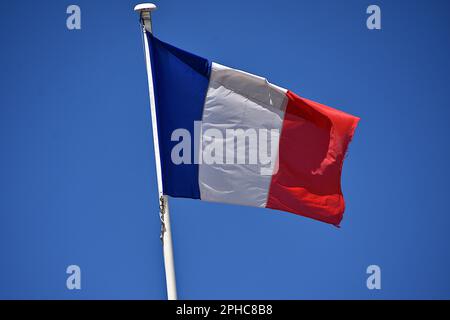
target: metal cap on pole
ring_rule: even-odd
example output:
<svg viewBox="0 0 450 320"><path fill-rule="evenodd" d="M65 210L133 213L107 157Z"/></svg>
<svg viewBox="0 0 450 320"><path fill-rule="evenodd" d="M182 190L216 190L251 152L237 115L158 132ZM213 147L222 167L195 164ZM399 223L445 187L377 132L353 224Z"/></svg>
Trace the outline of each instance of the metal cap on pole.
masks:
<svg viewBox="0 0 450 320"><path fill-rule="evenodd" d="M156 5L152 3L143 3L135 6L134 11L139 13L142 21L145 27L148 32L152 33L151 12L157 9Z"/></svg>
<svg viewBox="0 0 450 320"><path fill-rule="evenodd" d="M164 263L168 298L170 300L177 300L176 281L174 263L172 238L171 233L170 216L168 202L168 198L163 191L161 163L159 146L158 131L158 126L156 116L156 112L155 91L153 81L152 65L151 61L149 43L146 32L152 33L152 29L151 12L157 9L156 5L149 3L135 5L134 11L139 12L142 28L145 54L145 58L147 69L150 103L154 149L158 190L158 195L160 207L159 210L161 222L161 238L163 246Z"/></svg>

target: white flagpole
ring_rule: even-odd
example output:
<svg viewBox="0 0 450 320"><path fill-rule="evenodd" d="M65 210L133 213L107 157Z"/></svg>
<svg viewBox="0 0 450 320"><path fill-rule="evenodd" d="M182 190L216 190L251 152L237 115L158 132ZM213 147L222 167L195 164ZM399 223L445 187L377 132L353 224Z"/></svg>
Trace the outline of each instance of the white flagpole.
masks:
<svg viewBox="0 0 450 320"><path fill-rule="evenodd" d="M143 33L146 65L147 69L151 114L154 150L160 207L161 231L161 238L163 246L163 250L165 270L168 300L177 300L177 294L172 241L168 197L163 192L162 175L161 168L159 144L156 114L155 96L149 46L148 40L146 34L147 32L152 33L152 27L151 12L156 10L156 5L149 3L144 3L136 6L134 10L140 14L141 25Z"/></svg>

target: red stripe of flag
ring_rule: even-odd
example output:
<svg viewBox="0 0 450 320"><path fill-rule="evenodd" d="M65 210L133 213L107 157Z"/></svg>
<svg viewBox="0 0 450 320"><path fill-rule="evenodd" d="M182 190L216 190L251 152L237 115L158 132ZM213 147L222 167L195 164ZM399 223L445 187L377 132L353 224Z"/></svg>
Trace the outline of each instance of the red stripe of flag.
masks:
<svg viewBox="0 0 450 320"><path fill-rule="evenodd" d="M345 207L344 199L341 188L341 175L344 158L355 129L359 121L359 118L300 97L289 91L287 93L288 103L282 128L279 147L279 161L278 171L272 178L269 193L267 207L274 209L291 212L338 226L342 220Z"/></svg>

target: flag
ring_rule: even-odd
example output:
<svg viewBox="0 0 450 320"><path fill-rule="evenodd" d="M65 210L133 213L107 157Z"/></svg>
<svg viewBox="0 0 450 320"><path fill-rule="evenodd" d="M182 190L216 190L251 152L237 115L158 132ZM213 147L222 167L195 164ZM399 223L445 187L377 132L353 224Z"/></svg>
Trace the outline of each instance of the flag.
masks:
<svg viewBox="0 0 450 320"><path fill-rule="evenodd" d="M342 220L345 204L341 186L341 175L344 158L359 118L301 97L290 91L270 83L264 78L215 63L166 43L147 33L149 43L155 96L161 166L164 194L173 197L189 198L222 203L274 209L293 213L338 226Z"/></svg>

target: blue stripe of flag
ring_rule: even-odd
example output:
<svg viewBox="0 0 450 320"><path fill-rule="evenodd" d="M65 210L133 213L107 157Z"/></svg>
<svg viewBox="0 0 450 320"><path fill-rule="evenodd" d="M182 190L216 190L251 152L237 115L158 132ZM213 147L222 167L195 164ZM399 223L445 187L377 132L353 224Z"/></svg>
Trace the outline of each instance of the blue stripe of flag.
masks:
<svg viewBox="0 0 450 320"><path fill-rule="evenodd" d="M149 41L154 84L161 160L164 194L174 197L201 199L198 182L198 165L190 164L175 165L171 159L171 150L178 142L171 142L171 136L173 131L179 128L183 128L189 131L194 139L194 121L201 121L205 99L208 87L210 72L210 64L208 60L182 50L161 41L150 34L147 34ZM190 155L194 155L194 146L192 142Z"/></svg>

